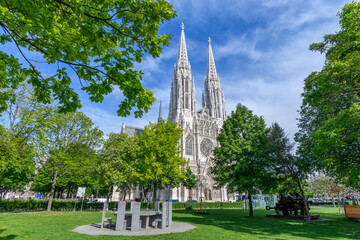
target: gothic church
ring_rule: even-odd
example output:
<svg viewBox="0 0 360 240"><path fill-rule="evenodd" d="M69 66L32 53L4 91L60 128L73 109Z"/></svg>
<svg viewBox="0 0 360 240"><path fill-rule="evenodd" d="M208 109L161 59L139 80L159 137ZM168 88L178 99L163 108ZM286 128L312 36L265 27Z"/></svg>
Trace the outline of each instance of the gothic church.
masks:
<svg viewBox="0 0 360 240"><path fill-rule="evenodd" d="M181 141L183 148L181 155L189 161L189 165L192 171L198 178L198 188L191 190L185 189L184 187L174 188L168 188L161 190L157 193L158 200L165 201L169 199L178 199L181 203L190 199L199 200L202 196L204 201L234 201L236 198L235 194L227 194L226 188L214 189L215 183L210 174L211 160L213 149L218 146L217 137L221 130L223 123L226 119L225 101L218 74L217 75L210 39L209 37L207 68L203 93L202 94L202 108L198 112L196 103L194 79L192 76L191 68L187 52L184 29L184 24L182 24L180 41L177 60L174 71L174 75L171 86L168 121L175 122L183 129L183 134ZM131 135L138 134L143 130L123 124L122 131ZM134 186L129 198L141 198L142 186ZM120 200L120 193L114 188L112 199L114 201ZM162 121L161 104L158 121ZM150 200L152 196L148 196Z"/></svg>
<svg viewBox="0 0 360 240"><path fill-rule="evenodd" d="M183 148L182 157L186 158L193 173L198 176L199 182L198 188L191 191L183 188L183 187L172 189L171 199L177 199L181 201L187 201L190 196L193 200L203 196L205 201L221 201L234 200L234 195L228 196L225 188L217 189L213 188L214 182L210 175L211 158L214 147L218 145L216 139L226 118L226 114L224 94L221 88L219 77L216 70L210 39L208 41L208 49L207 70L205 79L204 90L202 93L202 108L198 112L196 103L194 77L192 77L191 66L188 57L185 39L184 24L182 24L180 41L177 60L174 71L174 76L171 85L171 93L170 97L168 121L175 122L183 129L183 135L181 141Z"/></svg>

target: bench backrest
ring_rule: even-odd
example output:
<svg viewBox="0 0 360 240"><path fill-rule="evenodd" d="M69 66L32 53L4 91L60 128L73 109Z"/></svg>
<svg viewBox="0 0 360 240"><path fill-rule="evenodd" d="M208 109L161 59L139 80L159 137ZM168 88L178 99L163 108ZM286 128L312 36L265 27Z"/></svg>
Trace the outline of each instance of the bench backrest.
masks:
<svg viewBox="0 0 360 240"><path fill-rule="evenodd" d="M126 202L122 201L121 200L118 204L117 211L116 220L116 224L115 229L116 231L125 230L124 227L125 216Z"/></svg>
<svg viewBox="0 0 360 240"><path fill-rule="evenodd" d="M167 212L167 225L169 228L172 224L172 202L167 202L168 207Z"/></svg>
<svg viewBox="0 0 360 240"><path fill-rule="evenodd" d="M140 225L140 213L141 203L139 202L131 202L131 211L132 215L131 222L131 231L138 230L139 230L141 226Z"/></svg>
<svg viewBox="0 0 360 240"><path fill-rule="evenodd" d="M346 217L351 218L353 218L360 219L360 206L346 205L344 205L344 208Z"/></svg>

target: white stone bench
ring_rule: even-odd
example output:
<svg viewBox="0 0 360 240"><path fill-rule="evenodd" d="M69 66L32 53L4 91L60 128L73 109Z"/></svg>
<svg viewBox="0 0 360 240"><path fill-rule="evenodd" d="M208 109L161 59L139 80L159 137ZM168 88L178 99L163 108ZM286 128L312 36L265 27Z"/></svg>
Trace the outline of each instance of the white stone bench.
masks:
<svg viewBox="0 0 360 240"><path fill-rule="evenodd" d="M126 219L125 221L125 216L126 202L122 201L121 200L118 204L117 210L116 219L115 231L119 231L124 230L126 229L127 221Z"/></svg>
<svg viewBox="0 0 360 240"><path fill-rule="evenodd" d="M163 229L166 227L167 223L167 204L166 202L162 202L162 211L161 218L158 218L153 221L153 227L158 228L160 224L160 228Z"/></svg>
<svg viewBox="0 0 360 240"><path fill-rule="evenodd" d="M111 217L106 217L105 214L106 216L107 202L105 202L103 208L102 220L101 224L101 228L104 228L105 222L109 222L109 228L111 227L112 219Z"/></svg>

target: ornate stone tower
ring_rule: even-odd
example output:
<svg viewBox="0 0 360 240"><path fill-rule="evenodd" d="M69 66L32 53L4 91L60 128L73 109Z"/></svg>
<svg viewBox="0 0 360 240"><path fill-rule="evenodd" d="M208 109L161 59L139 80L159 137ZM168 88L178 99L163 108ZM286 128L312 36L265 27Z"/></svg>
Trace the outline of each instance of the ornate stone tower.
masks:
<svg viewBox="0 0 360 240"><path fill-rule="evenodd" d="M177 61L174 70L174 76L171 85L171 91L169 109L169 113L168 120L174 122L180 123L181 116L188 115L195 116L196 112L196 107L195 90L194 79L192 78L190 62L189 63L187 52L184 29L184 24L182 24L181 29L181 34Z"/></svg>
<svg viewBox="0 0 360 240"><path fill-rule="evenodd" d="M208 42L209 43L208 52L207 71L205 81L205 92L203 92L203 106L209 110L209 115L213 118L218 119L225 120L226 116L225 105L225 101L223 92L220 86L220 82L219 77L217 74L215 63L212 50L210 36Z"/></svg>
<svg viewBox="0 0 360 240"><path fill-rule="evenodd" d="M185 189L184 187L174 188L170 194L171 198L186 201L190 196L193 200L203 196L206 201L227 201L228 197L225 189L213 189L214 181L210 175L209 168L212 165L211 158L214 147L218 145L216 138L219 133L226 116L224 95L220 85L220 81L216 71L215 63L211 46L211 42L209 37L209 43L207 69L205 80L205 90L203 94L202 110L197 111L196 104L194 79L192 77L190 62L189 63L185 39L184 26L182 23L181 30L181 34L177 61L174 70L174 75L171 85L171 91L168 120L174 122L178 123L183 130L183 135L181 141L183 148L182 156L189 161L189 165L193 173L198 176L199 183L197 188L192 190Z"/></svg>

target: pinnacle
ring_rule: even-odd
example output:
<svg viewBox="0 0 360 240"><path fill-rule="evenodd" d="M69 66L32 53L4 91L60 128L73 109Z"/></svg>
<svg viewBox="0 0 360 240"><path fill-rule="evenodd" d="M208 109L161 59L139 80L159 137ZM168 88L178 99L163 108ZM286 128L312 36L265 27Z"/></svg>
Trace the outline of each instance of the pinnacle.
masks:
<svg viewBox="0 0 360 240"><path fill-rule="evenodd" d="M184 25L182 22L181 27L181 32L179 48L178 53L177 66L189 66L189 64L187 52L185 37L184 29Z"/></svg>
<svg viewBox="0 0 360 240"><path fill-rule="evenodd" d="M216 70L215 62L214 59L211 45L211 41L210 36L208 40L209 44L208 53L207 72L206 79L209 80L216 80L218 77Z"/></svg>

